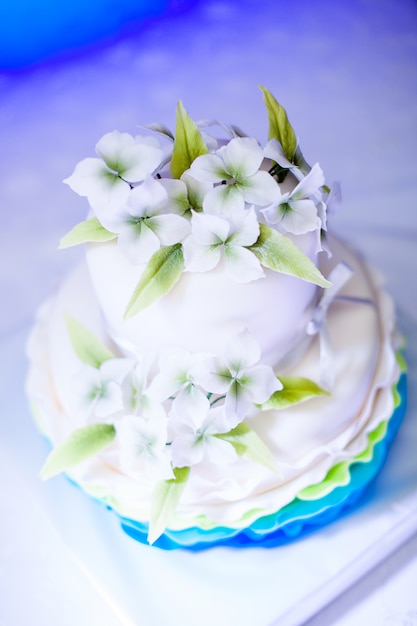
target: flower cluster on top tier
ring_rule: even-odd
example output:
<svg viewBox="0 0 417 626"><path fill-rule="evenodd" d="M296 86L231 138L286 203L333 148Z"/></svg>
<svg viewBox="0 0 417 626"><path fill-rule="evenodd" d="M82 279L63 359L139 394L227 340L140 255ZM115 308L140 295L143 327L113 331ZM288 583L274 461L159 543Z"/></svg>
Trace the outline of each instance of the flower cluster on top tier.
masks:
<svg viewBox="0 0 417 626"><path fill-rule="evenodd" d="M63 246L88 241L101 241L116 239L121 250L135 264L150 264L161 249L180 246L179 272L171 279L174 284L182 271L205 272L219 266L235 281L247 282L264 277L264 267L293 274L322 286L326 286L323 278L286 236L317 232L317 250L321 249L322 236L326 229L326 207L330 191L324 184L324 176L318 162L311 169L303 158L295 140L289 142L288 137L293 131L282 109L267 91L266 103L269 117L275 120L267 145L263 149L255 138L245 136L237 127L221 125L228 134L228 139L220 141L202 131L211 123L195 124L179 102L175 137L166 127L155 124L148 127L169 140L164 148L154 136L134 136L116 131L106 134L96 145L97 158L84 158L65 182L80 195L87 197L95 219L79 224L63 241ZM285 256L289 256L286 268L280 249L284 236L287 240ZM285 192L280 187L287 175L290 181Z"/></svg>

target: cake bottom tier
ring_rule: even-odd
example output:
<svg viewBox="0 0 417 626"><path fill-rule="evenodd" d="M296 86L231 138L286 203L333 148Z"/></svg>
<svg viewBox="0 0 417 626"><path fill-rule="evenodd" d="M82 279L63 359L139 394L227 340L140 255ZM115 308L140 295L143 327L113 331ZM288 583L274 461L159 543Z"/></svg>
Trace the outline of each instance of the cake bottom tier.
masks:
<svg viewBox="0 0 417 626"><path fill-rule="evenodd" d="M278 545L318 525L328 523L356 501L382 466L390 444L404 413L406 401L405 374L400 378L400 362L392 302L381 288L379 277L343 244L333 241L333 256L322 270L327 274L340 262L348 263L354 270L353 277L340 291L329 306L324 324L328 339L327 358L334 381L330 393L281 410L260 411L250 418L250 426L269 447L280 469L279 475L262 465L240 458L231 464L218 466L205 460L191 469L189 479L168 528L154 545L168 549L180 547L196 550L216 545L240 547ZM78 374L79 364L67 335L65 318L68 313L96 333L104 343L112 344L91 286L86 266L82 264L65 283L56 297L42 308L29 345L31 369L27 388L39 428L55 447L80 425L71 409L72 382ZM126 473L119 465L117 441L96 456L68 470L68 477L91 496L114 510L121 519L122 528L136 540L147 542L153 481L140 480ZM298 362L276 375L304 377L319 383L323 373L323 337L319 332L311 341Z"/></svg>

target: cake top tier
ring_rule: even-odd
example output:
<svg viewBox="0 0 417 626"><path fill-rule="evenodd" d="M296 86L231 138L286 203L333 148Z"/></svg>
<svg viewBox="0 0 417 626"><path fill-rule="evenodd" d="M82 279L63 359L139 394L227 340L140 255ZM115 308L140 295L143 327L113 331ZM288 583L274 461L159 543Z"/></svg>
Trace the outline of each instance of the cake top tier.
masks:
<svg viewBox="0 0 417 626"><path fill-rule="evenodd" d="M314 255L324 247L327 207L338 200L337 189L332 191L325 185L324 176L318 163L310 167L302 155L296 136L284 110L266 88L262 88L269 121L269 139L264 147L236 127L211 120L195 123L179 101L177 108L175 135L161 123L147 126L148 135L134 136L116 131L106 134L96 145L97 157L83 159L65 182L80 195L87 197L91 210L89 219L79 224L61 240L61 248L87 242L117 242L118 248L132 266L141 266L140 279L124 311L125 320L132 317L170 291L184 273L205 273L219 270L236 283L248 283L264 278L266 270L286 274L321 287L330 286L316 266ZM225 138L219 139L206 132L215 126L219 126Z"/></svg>

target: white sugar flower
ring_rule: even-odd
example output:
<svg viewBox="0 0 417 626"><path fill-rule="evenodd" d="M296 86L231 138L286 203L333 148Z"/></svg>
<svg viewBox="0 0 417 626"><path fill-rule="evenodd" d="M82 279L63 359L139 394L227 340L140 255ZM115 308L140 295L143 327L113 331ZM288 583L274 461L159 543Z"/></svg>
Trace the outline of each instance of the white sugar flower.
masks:
<svg viewBox="0 0 417 626"><path fill-rule="evenodd" d="M124 405L122 395L122 383L134 364L130 359L114 358L103 362L99 368L88 365L84 365L74 380L73 413L82 422L92 417L97 420L102 420L123 410Z"/></svg>
<svg viewBox="0 0 417 626"><path fill-rule="evenodd" d="M277 200L280 194L278 184L268 172L260 170L264 157L264 152L254 138L244 137L236 137L225 146L221 147L215 154L208 154L198 157L191 165L190 174L200 181L214 183L224 183L217 186L205 196L203 207L206 212L219 215L236 213L244 209L245 202L258 206L265 206Z"/></svg>
<svg viewBox="0 0 417 626"><path fill-rule="evenodd" d="M262 364L256 365L261 357L261 351L259 345L246 328L234 338L226 348L224 357L212 357L199 372L199 378L206 389L217 394L226 394L225 405L225 412L229 419L234 419L233 427L243 420L254 403L262 403L269 399L274 392L282 389L282 385L275 375L272 367Z"/></svg>
<svg viewBox="0 0 417 626"><path fill-rule="evenodd" d="M151 387L147 382L148 374L148 366L145 362L139 361L129 372L125 378L122 385L122 392L124 407L129 414L135 415L139 415L147 419L163 418L165 415L165 411L158 400L152 392Z"/></svg>
<svg viewBox="0 0 417 626"><path fill-rule="evenodd" d="M127 203L117 210L101 219L103 226L112 232L118 233L118 245L132 262L136 264L147 262L154 253L163 245L171 245L179 242L189 233L189 221L179 216L167 213L168 196L164 187L149 175L143 183L131 191Z"/></svg>
<svg viewBox="0 0 417 626"><path fill-rule="evenodd" d="M308 174L303 178L291 192L282 194L278 201L261 211L268 223L280 226L286 231L297 235L320 229L321 225L321 220L318 214L317 206L320 201L320 190L324 182L324 176L319 164L315 164Z"/></svg>
<svg viewBox="0 0 417 626"><path fill-rule="evenodd" d="M170 459L167 449L167 419L161 419L147 420L139 416L126 415L116 422L117 439L120 447L120 463L122 470L135 478L140 478L144 475L155 481L174 478Z"/></svg>
<svg viewBox="0 0 417 626"><path fill-rule="evenodd" d="M223 407L211 407L207 398L205 403L201 403L198 407L185 405L179 413L174 407L169 417L175 434L171 446L171 453L174 467L182 467L194 465L206 458L215 464L226 464L234 461L237 456L233 447L228 443L216 437L215 435L228 432L231 428L225 416Z"/></svg>
<svg viewBox="0 0 417 626"><path fill-rule="evenodd" d="M255 212L252 208L227 220L218 216L202 213L193 213L191 226L192 230L191 235L184 240L183 246L185 269L191 272L204 272L213 269L223 260L224 271L236 282L249 282L263 277L264 273L257 257L245 247L255 243L259 235L259 226Z"/></svg>
<svg viewBox="0 0 417 626"><path fill-rule="evenodd" d="M182 215L188 214L190 210L202 211L203 205L203 201L207 193L213 189L213 184L199 181L190 175L189 170L182 174L181 179L174 179L164 178L159 181L166 189L168 196L168 203L170 211Z"/></svg>
<svg viewBox="0 0 417 626"><path fill-rule="evenodd" d="M150 389L153 395L161 402L169 398L174 398L173 402L173 406L178 413L189 407L196 407L197 411L202 404L206 407L207 399L207 394L199 387L199 383L195 373L196 369L208 356L200 353L190 353L187 351L179 348L175 348L165 352L162 357L159 371L151 383Z"/></svg>
<svg viewBox="0 0 417 626"><path fill-rule="evenodd" d="M265 158L266 157L279 164L281 168L290 170L297 180L301 180L304 176L304 175L300 168L289 160L285 154L281 144L277 139L274 138L269 140L264 149Z"/></svg>
<svg viewBox="0 0 417 626"><path fill-rule="evenodd" d="M116 130L103 136L96 146L96 152L100 158L87 158L78 163L72 175L64 180L77 194L87 197L90 204L95 211L106 214L112 209L120 207L127 201L131 187L131 184L141 182L159 166L163 157L163 151L156 139L149 137L133 137L127 133L121 133Z"/></svg>

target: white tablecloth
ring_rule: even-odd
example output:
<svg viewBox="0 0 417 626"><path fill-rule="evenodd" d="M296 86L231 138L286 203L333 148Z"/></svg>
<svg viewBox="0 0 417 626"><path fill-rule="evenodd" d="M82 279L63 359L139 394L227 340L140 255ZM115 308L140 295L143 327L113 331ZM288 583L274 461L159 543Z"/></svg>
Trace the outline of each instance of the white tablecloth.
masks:
<svg viewBox="0 0 417 626"><path fill-rule="evenodd" d="M0 208L1 358L0 399L0 625L17 626L28 623L92 625L245 625L300 624L310 617L310 626L384 625L417 624L415 585L417 578L417 393L417 176L416 136L417 123L417 6L410 0L353 0L349 3L266 0L261 4L251 0L206 0L164 19L156 19L133 36L60 64L47 64L17 75L0 75ZM137 125L159 120L173 127L175 103L180 97L194 119L212 117L233 123L264 140L267 126L258 84L265 84L286 107L308 161L319 160L329 181L342 180L345 207L331 222L332 228L355 243L384 274L399 307L402 326L409 338L410 408L384 471L362 505L336 523L300 541L275 550L229 551L221 548L197 555L183 552L167 553L136 544L121 532L114 517L60 477L42 484L36 476L48 450L32 423L22 390L25 373L24 342L34 310L62 279L82 250L56 251L57 239L85 216L86 204L61 183L80 159L91 155L99 136L114 128L135 132ZM217 576L229 574L228 586L219 588Z"/></svg>

